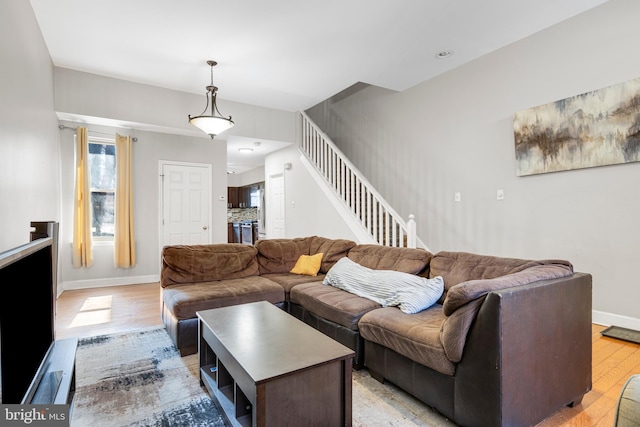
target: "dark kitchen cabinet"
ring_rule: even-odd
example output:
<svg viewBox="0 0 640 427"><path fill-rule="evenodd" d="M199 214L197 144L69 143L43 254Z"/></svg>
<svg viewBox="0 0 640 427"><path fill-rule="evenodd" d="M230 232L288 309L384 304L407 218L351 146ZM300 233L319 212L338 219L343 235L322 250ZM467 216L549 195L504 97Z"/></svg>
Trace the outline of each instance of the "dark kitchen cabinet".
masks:
<svg viewBox="0 0 640 427"><path fill-rule="evenodd" d="M258 198L254 197L252 199L252 194L256 194L261 188L261 183L258 183L243 187L243 194L244 202L246 207L259 207L260 202Z"/></svg>
<svg viewBox="0 0 640 427"><path fill-rule="evenodd" d="M245 186L240 188L239 194L239 198L242 203L242 207L248 208L251 207L257 207L257 205L254 205L252 202L251 194L256 191L257 187L256 185Z"/></svg>
<svg viewBox="0 0 640 427"><path fill-rule="evenodd" d="M228 208L243 208L258 207L255 198L252 200L251 193L256 193L263 185L263 183L258 183L254 184L241 187L228 187L228 195L227 199L228 203Z"/></svg>
<svg viewBox="0 0 640 427"><path fill-rule="evenodd" d="M248 187L244 186L246 187L239 187L238 192L238 197L239 203L241 208L246 208L250 207L250 198L249 194Z"/></svg>
<svg viewBox="0 0 640 427"><path fill-rule="evenodd" d="M234 234L233 227L233 223L228 223L228 243L235 243L234 240Z"/></svg>
<svg viewBox="0 0 640 427"><path fill-rule="evenodd" d="M239 188L237 187L228 187L228 195L227 199L229 208L236 208L241 207L240 205L239 194Z"/></svg>
<svg viewBox="0 0 640 427"><path fill-rule="evenodd" d="M246 208L250 207L251 203L250 192L248 189L250 187L228 187L228 208Z"/></svg>
<svg viewBox="0 0 640 427"><path fill-rule="evenodd" d="M232 243L240 243L242 242L241 229L241 224L238 222L234 222L233 224L232 222L233 230L233 239Z"/></svg>

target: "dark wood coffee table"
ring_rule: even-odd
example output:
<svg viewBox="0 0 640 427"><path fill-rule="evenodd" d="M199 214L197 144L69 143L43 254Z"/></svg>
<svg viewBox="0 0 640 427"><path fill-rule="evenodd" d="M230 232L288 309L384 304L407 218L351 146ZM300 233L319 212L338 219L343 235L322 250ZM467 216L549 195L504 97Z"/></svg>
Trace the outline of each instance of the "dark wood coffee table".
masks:
<svg viewBox="0 0 640 427"><path fill-rule="evenodd" d="M268 302L258 302L213 309L198 312L199 326L199 352L200 380L218 401L234 426L350 426L352 421L352 362L354 352Z"/></svg>

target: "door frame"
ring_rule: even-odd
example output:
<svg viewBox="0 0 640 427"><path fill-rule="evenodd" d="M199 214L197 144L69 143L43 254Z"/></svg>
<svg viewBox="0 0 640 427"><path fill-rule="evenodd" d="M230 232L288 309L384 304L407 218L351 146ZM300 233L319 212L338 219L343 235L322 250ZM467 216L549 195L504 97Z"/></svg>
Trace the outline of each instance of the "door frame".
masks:
<svg viewBox="0 0 640 427"><path fill-rule="evenodd" d="M159 160L158 165L158 195L158 245L159 249L158 256L161 257L163 246L164 248L164 232L163 227L164 199L163 176L163 167L166 165L197 167L205 168L207 171L210 189L212 185L212 164L166 160ZM208 232L208 241L212 242L212 212L213 206L212 193L210 190L208 209L208 221L209 225Z"/></svg>

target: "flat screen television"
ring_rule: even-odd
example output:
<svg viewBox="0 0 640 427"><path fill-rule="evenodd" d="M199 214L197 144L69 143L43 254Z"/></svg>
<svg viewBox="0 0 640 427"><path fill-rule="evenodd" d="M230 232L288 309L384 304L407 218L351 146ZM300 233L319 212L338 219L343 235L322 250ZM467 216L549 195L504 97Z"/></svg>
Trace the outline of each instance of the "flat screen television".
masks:
<svg viewBox="0 0 640 427"><path fill-rule="evenodd" d="M34 390L42 379L37 377L39 372L43 372L42 365L55 340L55 310L56 284L54 258L57 254L55 243L58 236L39 238L16 248L0 253L0 290L3 294L0 298L0 402L4 404L23 403L26 396Z"/></svg>

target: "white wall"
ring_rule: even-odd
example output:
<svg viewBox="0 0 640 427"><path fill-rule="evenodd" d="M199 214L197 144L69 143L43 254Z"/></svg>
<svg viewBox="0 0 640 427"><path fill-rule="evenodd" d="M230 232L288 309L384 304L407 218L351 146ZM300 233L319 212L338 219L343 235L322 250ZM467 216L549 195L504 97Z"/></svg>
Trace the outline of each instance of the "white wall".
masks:
<svg viewBox="0 0 640 427"><path fill-rule="evenodd" d="M236 174L227 174L227 182L229 187L240 187L256 183L265 181L265 170L264 166L261 166L242 173Z"/></svg>
<svg viewBox="0 0 640 427"><path fill-rule="evenodd" d="M633 0L612 0L588 12L401 93L370 87L357 91L345 99L326 102L309 110L309 115L340 147L401 215L415 214L420 238L434 251L455 250L524 258L561 258L570 260L577 270L593 274L593 298L594 320L640 329L640 294L636 264L640 246L640 190L640 163L636 163L521 177L516 177L512 115L518 111L640 77L640 55L635 54L640 36L640 3ZM505 200L496 201L496 189L505 189ZM454 202L454 192L461 192L461 202Z"/></svg>
<svg viewBox="0 0 640 427"><path fill-rule="evenodd" d="M55 67L55 107L58 114L86 116L91 122L108 120L128 123L131 127L142 130L152 130L160 132L193 136L212 141L206 134L188 123L188 115L200 114L206 101L204 95L198 95L136 83L63 68ZM224 142L230 135L289 142L295 141L295 113L249 105L217 98L220 110L233 117L235 123L234 127L217 136L213 141Z"/></svg>
<svg viewBox="0 0 640 427"><path fill-rule="evenodd" d="M0 252L29 242L30 221L60 221L59 193L60 189L59 148L56 116L53 109L54 99L52 72L53 66L29 2L21 0L5 0L0 3L0 242Z"/></svg>
<svg viewBox="0 0 640 427"><path fill-rule="evenodd" d="M352 233L339 213L319 188L317 183L306 169L300 159L301 154L297 146L293 145L267 155L265 162L266 192L267 196L266 204L269 205L269 176L284 174L285 196L285 237L290 238L316 235L331 238L339 238L357 241L356 236ZM284 170L284 163L292 163L291 170ZM269 206L267 206L267 223L269 220Z"/></svg>

